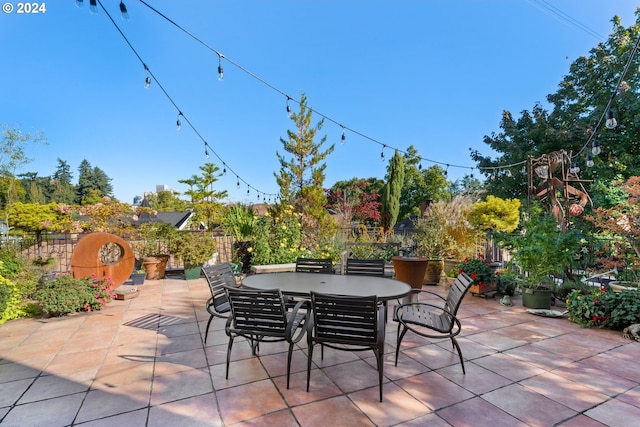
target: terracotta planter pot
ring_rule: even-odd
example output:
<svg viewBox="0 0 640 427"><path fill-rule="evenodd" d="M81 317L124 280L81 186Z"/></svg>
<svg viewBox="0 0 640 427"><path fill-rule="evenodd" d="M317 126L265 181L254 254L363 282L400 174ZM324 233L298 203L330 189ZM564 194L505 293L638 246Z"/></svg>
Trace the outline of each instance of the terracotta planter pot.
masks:
<svg viewBox="0 0 640 427"><path fill-rule="evenodd" d="M163 256L151 257L146 257L142 259L142 263L144 268L146 272L146 280L159 280L164 278L167 262L168 264L169 256L164 254Z"/></svg>
<svg viewBox="0 0 640 427"><path fill-rule="evenodd" d="M422 287L424 277L428 262L428 258L422 257L415 257L393 256L392 258L396 279L408 283L413 288L421 289Z"/></svg>

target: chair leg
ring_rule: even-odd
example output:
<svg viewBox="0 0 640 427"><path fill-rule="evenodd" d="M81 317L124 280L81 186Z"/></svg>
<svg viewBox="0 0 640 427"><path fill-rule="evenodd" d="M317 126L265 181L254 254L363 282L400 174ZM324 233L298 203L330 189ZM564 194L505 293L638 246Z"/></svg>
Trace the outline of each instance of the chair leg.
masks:
<svg viewBox="0 0 640 427"><path fill-rule="evenodd" d="M383 368L384 364L383 359L383 355L384 349L379 349L381 350L375 350L378 368L379 382L379 394L380 402L384 401L383 400Z"/></svg>
<svg viewBox="0 0 640 427"><path fill-rule="evenodd" d="M227 351L226 366L226 379L228 379L229 374L230 356L233 343L233 336L230 335L230 337Z"/></svg>
<svg viewBox="0 0 640 427"><path fill-rule="evenodd" d="M461 365L463 372L463 374L466 374L464 364L462 355L461 350L457 341L455 338L456 337L451 337L452 342L458 353Z"/></svg>
<svg viewBox="0 0 640 427"><path fill-rule="evenodd" d="M288 351L287 368L287 389L289 389L290 377L290 371L292 355L293 347L293 343L291 343L290 342Z"/></svg>
<svg viewBox="0 0 640 427"><path fill-rule="evenodd" d="M395 355L395 366L397 366L398 357L401 345L402 340L408 329L406 326L402 325L402 333L400 330L400 325L401 327L400 323L398 326L397 333L397 343Z"/></svg>
<svg viewBox="0 0 640 427"><path fill-rule="evenodd" d="M213 315L210 315L210 317L207 324L206 329L204 342L206 345L208 334L209 328L212 321L214 317Z"/></svg>
<svg viewBox="0 0 640 427"><path fill-rule="evenodd" d="M307 386L306 391L309 392L310 375L312 360L313 348L313 344L309 343L308 346L308 350L307 371Z"/></svg>

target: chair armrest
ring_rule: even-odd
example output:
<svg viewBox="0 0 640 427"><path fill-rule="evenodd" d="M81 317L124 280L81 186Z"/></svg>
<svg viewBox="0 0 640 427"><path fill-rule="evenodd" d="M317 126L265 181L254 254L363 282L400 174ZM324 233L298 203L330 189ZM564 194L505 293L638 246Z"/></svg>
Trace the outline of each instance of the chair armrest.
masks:
<svg viewBox="0 0 640 427"><path fill-rule="evenodd" d="M423 289L418 289L412 288L410 292L413 293L417 294L420 293L425 293L436 296L437 297L444 301L446 301L446 297L439 294L435 292Z"/></svg>
<svg viewBox="0 0 640 427"><path fill-rule="evenodd" d="M285 332L287 337L291 337L291 341L295 343L301 339L307 331L310 324L311 302L308 300L300 300L295 305L290 313ZM294 331L292 329L295 324L298 330L298 325L302 325L299 330L296 336ZM302 313L298 314L299 310L303 308L307 310ZM300 321L296 323L295 319L301 316Z"/></svg>

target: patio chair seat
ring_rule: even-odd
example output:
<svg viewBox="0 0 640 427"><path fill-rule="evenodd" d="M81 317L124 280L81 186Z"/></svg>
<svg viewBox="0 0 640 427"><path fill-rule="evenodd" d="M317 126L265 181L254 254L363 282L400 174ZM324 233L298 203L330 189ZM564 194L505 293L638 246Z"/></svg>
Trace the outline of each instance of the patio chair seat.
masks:
<svg viewBox="0 0 640 427"><path fill-rule="evenodd" d="M427 293L436 296L443 301L442 306L425 302L412 302L396 306L393 319L399 323L397 331L397 343L395 355L395 361L396 367L402 341L407 331L411 331L426 338L441 339L449 338L458 354L463 372L466 373L460 347L455 337L461 332L461 322L456 316L463 298L473 283L473 281L466 273L462 272L457 277L446 298L436 293L427 290L417 289L412 289L413 294Z"/></svg>

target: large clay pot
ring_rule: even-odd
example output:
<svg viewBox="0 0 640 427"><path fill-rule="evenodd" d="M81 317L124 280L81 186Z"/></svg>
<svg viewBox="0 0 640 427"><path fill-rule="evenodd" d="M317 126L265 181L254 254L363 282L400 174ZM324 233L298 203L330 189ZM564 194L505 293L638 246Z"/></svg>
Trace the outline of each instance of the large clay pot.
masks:
<svg viewBox="0 0 640 427"><path fill-rule="evenodd" d="M396 279L408 283L412 288L421 289L423 283L426 267L427 269L428 258L422 257L415 257L393 256L392 258Z"/></svg>
<svg viewBox="0 0 640 427"><path fill-rule="evenodd" d="M194 280L200 278L201 272L201 266L199 265L194 266L192 265L185 265L184 268L184 272L185 280Z"/></svg>
<svg viewBox="0 0 640 427"><path fill-rule="evenodd" d="M444 270L444 259L428 259L427 265L423 279L424 284L431 285L436 285L440 282L441 276Z"/></svg>
<svg viewBox="0 0 640 427"><path fill-rule="evenodd" d="M146 272L146 280L159 280L164 278L167 263L169 259L169 255L161 255L163 256L146 257L142 259L142 263L144 268Z"/></svg>

